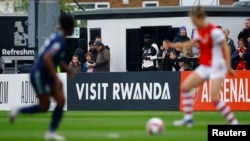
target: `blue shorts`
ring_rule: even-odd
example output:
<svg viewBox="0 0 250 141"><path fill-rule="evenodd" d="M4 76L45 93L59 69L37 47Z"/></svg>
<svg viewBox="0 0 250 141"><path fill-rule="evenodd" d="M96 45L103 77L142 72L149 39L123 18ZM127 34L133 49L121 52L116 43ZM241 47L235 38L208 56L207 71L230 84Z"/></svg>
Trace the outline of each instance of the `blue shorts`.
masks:
<svg viewBox="0 0 250 141"><path fill-rule="evenodd" d="M30 74L30 77L31 83L37 95L50 94L52 88L54 84L54 79L47 73L42 72L39 70L32 70Z"/></svg>

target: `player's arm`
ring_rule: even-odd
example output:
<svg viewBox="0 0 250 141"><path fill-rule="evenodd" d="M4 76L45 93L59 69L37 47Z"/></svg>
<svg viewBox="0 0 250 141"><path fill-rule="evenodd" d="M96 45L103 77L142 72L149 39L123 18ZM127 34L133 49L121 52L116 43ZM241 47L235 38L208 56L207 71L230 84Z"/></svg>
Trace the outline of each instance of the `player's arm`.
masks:
<svg viewBox="0 0 250 141"><path fill-rule="evenodd" d="M73 75L73 73L69 66L68 65L65 61L61 61L59 64L62 68L64 70L71 76Z"/></svg>
<svg viewBox="0 0 250 141"><path fill-rule="evenodd" d="M192 39L191 40L183 42L179 42L175 43L169 42L168 45L173 48L191 48L195 45L196 41Z"/></svg>
<svg viewBox="0 0 250 141"><path fill-rule="evenodd" d="M44 56L43 60L47 70L51 76L55 79L58 79L58 77L54 66L53 57L51 53L47 52L44 54Z"/></svg>
<svg viewBox="0 0 250 141"><path fill-rule="evenodd" d="M62 61L61 60L60 65L64 71L65 70L67 72L71 71L70 70L69 66L68 65L65 61Z"/></svg>

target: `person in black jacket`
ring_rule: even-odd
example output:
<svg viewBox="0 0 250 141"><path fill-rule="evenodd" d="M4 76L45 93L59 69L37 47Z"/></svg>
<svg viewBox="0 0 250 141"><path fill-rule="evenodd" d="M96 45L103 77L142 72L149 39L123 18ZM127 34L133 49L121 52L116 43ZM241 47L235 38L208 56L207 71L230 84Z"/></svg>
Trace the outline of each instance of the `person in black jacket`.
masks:
<svg viewBox="0 0 250 141"><path fill-rule="evenodd" d="M97 53L97 51L95 47L94 46L94 41L90 40L92 41L89 41L89 52L92 53L92 54L94 58L93 58L95 62L96 60L98 51Z"/></svg>
<svg viewBox="0 0 250 141"><path fill-rule="evenodd" d="M157 58L157 54L158 56L156 48L152 46L152 43L150 38L148 34L147 34L145 35L144 36L144 41L145 45L142 49L142 71L157 71L157 65L156 61L158 61Z"/></svg>
<svg viewBox="0 0 250 141"><path fill-rule="evenodd" d="M174 51L174 49L169 47L167 44L168 40L164 40L162 46L162 51L163 49L161 56L161 63L160 68L162 69L159 69L163 71L167 71L169 70L168 67L169 62L170 58L170 52Z"/></svg>
<svg viewBox="0 0 250 141"><path fill-rule="evenodd" d="M79 59L81 64L84 64L86 61L85 55L87 52L87 50L88 46L86 45L88 45L86 40L84 39L79 39L78 44L78 46L74 52L74 55L77 55Z"/></svg>
<svg viewBox="0 0 250 141"><path fill-rule="evenodd" d="M181 26L179 29L179 31L178 35L174 38L173 43L175 43L189 41L190 39L187 35L187 30L185 26ZM176 54L178 58L181 52L181 48L179 48L177 49L176 47Z"/></svg>
<svg viewBox="0 0 250 141"><path fill-rule="evenodd" d="M246 69L249 70L250 70L250 19L246 19L245 22L245 24L242 30L239 34L238 36L238 40L243 40L245 44L245 46L247 49L246 53L243 54L243 58L245 59L246 63Z"/></svg>
<svg viewBox="0 0 250 141"><path fill-rule="evenodd" d="M169 59L171 60L168 61L168 65L166 66L168 66L167 70L170 71L179 71L180 70L180 66L178 61L174 61L176 58L177 60L177 55L176 51L171 51L169 55Z"/></svg>
<svg viewBox="0 0 250 141"><path fill-rule="evenodd" d="M231 49L231 55L233 55L233 54L236 49L234 42L230 37L230 30L228 29L224 29L223 32L226 38L226 40Z"/></svg>

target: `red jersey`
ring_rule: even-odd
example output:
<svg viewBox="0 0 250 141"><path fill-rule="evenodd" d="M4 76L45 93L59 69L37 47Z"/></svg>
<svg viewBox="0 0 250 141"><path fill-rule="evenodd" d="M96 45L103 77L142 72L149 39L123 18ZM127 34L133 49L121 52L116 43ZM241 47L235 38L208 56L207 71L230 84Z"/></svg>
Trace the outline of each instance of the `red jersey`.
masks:
<svg viewBox="0 0 250 141"><path fill-rule="evenodd" d="M225 62L224 54L221 46L221 42L226 39L223 33L223 32L214 25L210 23L209 23L207 27L203 29L202 28L198 28L196 33L194 35L194 40L198 42L200 51L199 63L202 65L211 66L215 64L218 60L219 62L223 61Z"/></svg>
<svg viewBox="0 0 250 141"><path fill-rule="evenodd" d="M240 58L239 63L238 61L237 68L235 69L240 70L244 70L246 67L246 63L244 59ZM247 48L245 47L241 48L243 49L238 48L237 50L239 54L241 51L241 53L245 53L247 50Z"/></svg>

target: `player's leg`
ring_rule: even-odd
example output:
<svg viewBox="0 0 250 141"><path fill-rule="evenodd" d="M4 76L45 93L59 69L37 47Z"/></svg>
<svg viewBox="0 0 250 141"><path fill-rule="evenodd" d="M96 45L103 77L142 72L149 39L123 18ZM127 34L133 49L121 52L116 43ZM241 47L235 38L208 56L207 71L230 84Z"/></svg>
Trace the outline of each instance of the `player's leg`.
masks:
<svg viewBox="0 0 250 141"><path fill-rule="evenodd" d="M14 123L15 117L19 114L31 114L40 112L44 112L48 111L50 104L50 99L49 92L45 89L49 89L45 86L47 86L46 81L43 80L41 76L40 78L40 73L33 73L35 74L31 74L31 83L34 89L36 94L39 101L39 104L34 105L26 107L14 107L10 112L9 119L10 123Z"/></svg>
<svg viewBox="0 0 250 141"><path fill-rule="evenodd" d="M52 117L50 124L50 126L48 131L45 135L45 139L49 140L52 139L59 141L65 140L64 137L57 134L56 131L58 128L61 120L63 116L63 109L65 102L65 100L63 92L62 83L58 84L55 84L52 89L51 94L51 95L57 103L57 104L53 112Z"/></svg>
<svg viewBox="0 0 250 141"><path fill-rule="evenodd" d="M186 78L181 86L181 95L183 98L181 102L182 102L183 107L183 111L184 115L183 119L174 121L174 125L176 126L180 126L185 125L189 127L191 127L193 124L193 102L192 89L198 86L204 82L208 76L207 70L209 70L210 69L202 65L200 66Z"/></svg>
<svg viewBox="0 0 250 141"><path fill-rule="evenodd" d="M19 114L32 114L42 112L47 112L49 108L50 104L49 98L49 94L43 94L45 95L40 95L38 96L39 102L40 103L35 105L24 107L16 107L11 110L9 118L10 123L13 124L16 116Z"/></svg>
<svg viewBox="0 0 250 141"><path fill-rule="evenodd" d="M211 99L213 103L217 109L226 119L230 124L238 124L238 122L233 113L231 110L230 106L226 103L224 101L220 100L220 95L221 85L224 79L220 78L216 78L218 79L212 79L211 82Z"/></svg>

